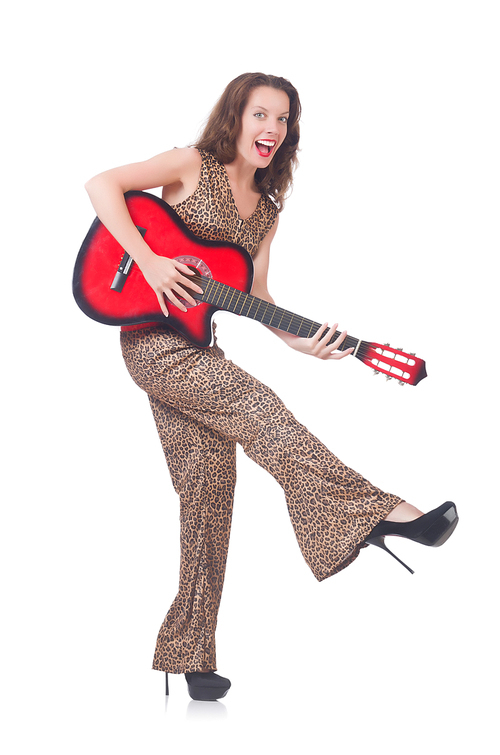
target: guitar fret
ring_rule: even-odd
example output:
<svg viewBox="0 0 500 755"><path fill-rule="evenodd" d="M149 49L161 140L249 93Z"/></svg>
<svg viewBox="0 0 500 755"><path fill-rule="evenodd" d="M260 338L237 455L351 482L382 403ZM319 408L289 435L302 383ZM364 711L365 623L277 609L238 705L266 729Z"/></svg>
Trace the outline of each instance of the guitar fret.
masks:
<svg viewBox="0 0 500 755"><path fill-rule="evenodd" d="M286 312L286 316L290 318L287 326L286 329L287 332L290 332L295 335L297 334L296 329L297 328L293 327L294 323L294 317L293 313Z"/></svg>
<svg viewBox="0 0 500 755"><path fill-rule="evenodd" d="M220 303L221 308L226 308L225 305L226 300L228 295L230 291L230 288L228 287L223 287L226 289L222 292L225 294L223 299L222 303Z"/></svg>
<svg viewBox="0 0 500 755"><path fill-rule="evenodd" d="M249 303L249 307L247 311L246 316L253 319L253 313L252 309L254 305L254 297L250 296L248 298Z"/></svg>
<svg viewBox="0 0 500 755"><path fill-rule="evenodd" d="M295 333L300 337L308 337L310 331L310 327L307 327L307 323L311 321L305 321L304 318L299 318L300 320L296 328Z"/></svg>
<svg viewBox="0 0 500 755"><path fill-rule="evenodd" d="M274 306L273 314L268 324L272 327L279 329L283 329L282 326L282 322L285 311L281 308Z"/></svg>
<svg viewBox="0 0 500 755"><path fill-rule="evenodd" d="M212 285L213 290L213 294L212 303L218 303L218 299L217 298L219 295L219 293L221 285L218 281L213 281L213 287Z"/></svg>
<svg viewBox="0 0 500 755"><path fill-rule="evenodd" d="M202 299L200 300L205 302L209 300L207 294L209 294L209 290L211 287L212 283L212 279L206 278L204 279L202 276L200 283L202 284L203 292Z"/></svg>
<svg viewBox="0 0 500 755"><path fill-rule="evenodd" d="M219 284L218 291L218 302L217 302L219 307L223 308L225 297L226 299L227 293L225 288L223 285Z"/></svg>
<svg viewBox="0 0 500 755"><path fill-rule="evenodd" d="M281 309L281 316L279 322L276 326L279 330L280 329L284 314L285 314L285 310Z"/></svg>
<svg viewBox="0 0 500 755"><path fill-rule="evenodd" d="M270 304L271 303L267 302L263 313L260 319L261 322L265 322L265 318ZM268 324L267 322L266 324Z"/></svg>
<svg viewBox="0 0 500 755"><path fill-rule="evenodd" d="M291 327L293 323L293 317L292 313L288 312L285 310L283 318L282 327L282 329L286 331L287 332L291 332Z"/></svg>
<svg viewBox="0 0 500 755"><path fill-rule="evenodd" d="M217 290L217 305L220 306L222 305L222 298L224 291L223 285L219 283L216 288Z"/></svg>
<svg viewBox="0 0 500 755"><path fill-rule="evenodd" d="M242 300L244 305L246 295L239 291L237 299L237 304ZM241 314L242 307L241 307L239 312L236 314ZM235 311L236 313L236 308Z"/></svg>
<svg viewBox="0 0 500 755"><path fill-rule="evenodd" d="M229 302L227 306L228 310L230 307L230 311L234 311L233 306L233 301L236 293L237 293L236 289L232 289L231 291L230 289L230 298Z"/></svg>
<svg viewBox="0 0 500 755"><path fill-rule="evenodd" d="M260 322L266 325L269 325L270 319L270 314L269 310L270 304L271 303L267 302L263 312L262 313L259 317Z"/></svg>
<svg viewBox="0 0 500 755"><path fill-rule="evenodd" d="M250 313L251 303L251 297L247 295L246 300L248 303L248 307L247 312L243 315L250 318L249 311ZM243 309L242 312L243 314Z"/></svg>

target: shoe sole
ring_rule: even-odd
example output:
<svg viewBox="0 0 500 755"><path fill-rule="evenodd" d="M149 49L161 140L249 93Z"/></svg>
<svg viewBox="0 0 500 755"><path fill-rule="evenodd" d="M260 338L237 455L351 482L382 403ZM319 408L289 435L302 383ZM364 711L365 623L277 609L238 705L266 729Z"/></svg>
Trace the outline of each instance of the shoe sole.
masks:
<svg viewBox="0 0 500 755"><path fill-rule="evenodd" d="M219 693L217 689L211 688L206 688L196 687L192 685L188 684L188 690L189 694L193 700L200 701L216 701L223 698L227 694L228 690L227 689Z"/></svg>

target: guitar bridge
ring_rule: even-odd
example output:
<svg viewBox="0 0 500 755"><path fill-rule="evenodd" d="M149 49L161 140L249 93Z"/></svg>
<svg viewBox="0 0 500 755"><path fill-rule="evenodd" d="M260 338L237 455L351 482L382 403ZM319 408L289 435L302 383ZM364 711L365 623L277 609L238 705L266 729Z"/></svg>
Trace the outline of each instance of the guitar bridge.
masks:
<svg viewBox="0 0 500 755"><path fill-rule="evenodd" d="M130 255L125 250L120 262L117 271L111 284L110 289L119 293L122 291L128 276L133 266L134 261ZM144 239L147 229L137 226L136 226Z"/></svg>

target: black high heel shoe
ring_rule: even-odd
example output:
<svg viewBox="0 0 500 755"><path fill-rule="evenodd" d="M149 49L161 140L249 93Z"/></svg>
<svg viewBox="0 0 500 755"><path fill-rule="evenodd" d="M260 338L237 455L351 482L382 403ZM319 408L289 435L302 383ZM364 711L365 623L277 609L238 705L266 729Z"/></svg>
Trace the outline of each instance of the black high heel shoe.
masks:
<svg viewBox="0 0 500 755"><path fill-rule="evenodd" d="M231 686L230 680L212 672L192 672L184 674L187 682L189 694L193 700L202 701L215 701L224 697ZM166 672L166 695L169 695L168 674Z"/></svg>
<svg viewBox="0 0 500 755"><path fill-rule="evenodd" d="M450 501L414 520L407 522L382 521L375 527L365 541L368 544L380 547L392 556L409 571L413 574L413 570L397 557L385 544L385 536L392 535L402 537L428 546L437 547L445 543L453 532L459 521L455 504Z"/></svg>

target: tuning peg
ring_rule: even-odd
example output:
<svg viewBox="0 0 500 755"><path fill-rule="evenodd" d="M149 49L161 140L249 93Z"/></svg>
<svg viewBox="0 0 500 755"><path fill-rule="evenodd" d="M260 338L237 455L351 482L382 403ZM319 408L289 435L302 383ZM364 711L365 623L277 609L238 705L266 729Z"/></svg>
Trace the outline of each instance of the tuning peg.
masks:
<svg viewBox="0 0 500 755"><path fill-rule="evenodd" d="M380 372L374 369L373 372L373 376L377 376L381 373Z"/></svg>
<svg viewBox="0 0 500 755"><path fill-rule="evenodd" d="M403 351L403 348L398 346L397 349L399 351Z"/></svg>
<svg viewBox="0 0 500 755"><path fill-rule="evenodd" d="M384 346L390 347L390 343L385 343Z"/></svg>
<svg viewBox="0 0 500 755"><path fill-rule="evenodd" d="M416 356L416 353L414 352L410 352L410 356Z"/></svg>
<svg viewBox="0 0 500 755"><path fill-rule="evenodd" d="M407 384L403 381L400 380L398 381L399 385L404 386Z"/></svg>
<svg viewBox="0 0 500 755"><path fill-rule="evenodd" d="M393 379L392 377L388 375L387 377L386 375L386 381L392 380Z"/></svg>

